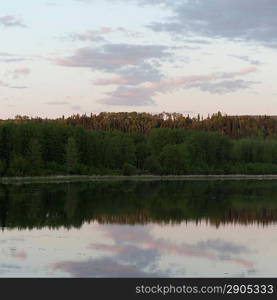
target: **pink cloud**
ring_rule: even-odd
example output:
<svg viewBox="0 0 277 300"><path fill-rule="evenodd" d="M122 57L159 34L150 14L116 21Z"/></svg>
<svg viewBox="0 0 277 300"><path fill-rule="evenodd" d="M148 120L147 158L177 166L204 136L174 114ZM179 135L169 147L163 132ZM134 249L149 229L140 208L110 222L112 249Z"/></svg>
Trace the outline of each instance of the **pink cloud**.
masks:
<svg viewBox="0 0 277 300"><path fill-rule="evenodd" d="M243 69L239 70L238 72L234 72L224 73L222 74L222 78L232 78L236 76L245 75L246 75L250 73L256 72L257 70L258 69L254 66L250 66L250 67Z"/></svg>
<svg viewBox="0 0 277 300"><path fill-rule="evenodd" d="M26 75L30 74L31 71L30 68L26 67L19 67L20 68L16 68L14 71L14 73L20 74L22 75Z"/></svg>
<svg viewBox="0 0 277 300"><path fill-rule="evenodd" d="M82 33L77 33L70 35L70 38L75 41L75 40L86 41L105 41L105 39L101 36L104 35L109 34L115 31L108 27L102 27L98 30L88 30Z"/></svg>
<svg viewBox="0 0 277 300"><path fill-rule="evenodd" d="M15 69L7 72L7 76L13 79L18 79L18 78L23 76L24 77L30 74L31 73L31 69L28 67L19 67Z"/></svg>
<svg viewBox="0 0 277 300"><path fill-rule="evenodd" d="M107 27L102 27L99 31L99 33L106 34L113 32L113 30L111 28Z"/></svg>
<svg viewBox="0 0 277 300"><path fill-rule="evenodd" d="M9 84L4 82L0 80L0 86L5 87L9 87Z"/></svg>
<svg viewBox="0 0 277 300"><path fill-rule="evenodd" d="M243 74L247 74L252 72L256 72L257 70L258 69L254 66L250 66L252 67L249 67L245 69L240 70L240 73Z"/></svg>
<svg viewBox="0 0 277 300"><path fill-rule="evenodd" d="M243 88L247 88L252 84L257 82L244 82L243 80L223 81L227 78L232 79L239 76L244 76L250 73L257 71L256 67L251 67L246 69L242 69L236 72L219 73L215 73L204 75L194 75L186 76L170 79L164 79L159 81L145 82L136 86L132 86L125 84L119 83L120 85L115 91L106 93L107 97L100 101L109 105L126 105L130 106L149 105L154 105L155 103L152 98L154 96L158 93L165 93L177 89L199 88L200 90L223 94L227 92L233 92ZM128 81L126 77L127 83Z"/></svg>
<svg viewBox="0 0 277 300"><path fill-rule="evenodd" d="M7 16L0 17L0 25L4 26L5 27L26 27L26 25L21 21L23 20L18 19L13 16L9 15L5 15Z"/></svg>
<svg viewBox="0 0 277 300"><path fill-rule="evenodd" d="M147 82L142 85L146 88L162 92L163 92L176 88L184 86L188 86L193 83L211 81L226 78L233 78L237 76L246 75L250 73L258 71L257 70L257 68L253 66L250 67L245 69L240 70L237 72L219 73L215 73L204 75L194 75L181 77L173 79L168 79L162 80L159 82Z"/></svg>
<svg viewBox="0 0 277 300"><path fill-rule="evenodd" d="M105 79L100 79L92 82L96 85L110 85L117 84L115 85L122 84L127 84L128 82L128 80L122 77L113 77L115 78Z"/></svg>

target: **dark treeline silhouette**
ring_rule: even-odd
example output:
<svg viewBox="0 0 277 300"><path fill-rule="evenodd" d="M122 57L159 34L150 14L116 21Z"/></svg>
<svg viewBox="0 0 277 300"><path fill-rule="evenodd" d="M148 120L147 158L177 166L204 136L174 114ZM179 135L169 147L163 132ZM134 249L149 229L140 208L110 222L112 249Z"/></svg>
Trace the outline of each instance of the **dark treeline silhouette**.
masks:
<svg viewBox="0 0 277 300"><path fill-rule="evenodd" d="M55 123L67 125L80 126L90 130L111 131L117 130L130 133L134 133L149 134L153 129L160 128L177 128L208 131L215 131L235 139L257 136L262 137L277 137L277 116L227 116L219 112L205 118L201 116L193 117L179 113L162 113L156 114L132 112L103 112L98 114L82 115L77 114L66 118L65 117L54 119L30 118L27 116L16 116L15 119L4 120L0 120L0 125L8 122L21 123L32 122L43 123Z"/></svg>
<svg viewBox="0 0 277 300"><path fill-rule="evenodd" d="M221 182L217 181L195 182L186 182L99 182L59 184L0 185L0 224L2 228L17 228L21 229L28 228L58 228L62 226L68 228L74 227L79 228L85 222L97 221L103 224L140 224L157 223L161 224L187 222L208 222L215 226L233 223L242 224L259 224L263 226L277 222L277 186L269 181L235 181Z"/></svg>
<svg viewBox="0 0 277 300"><path fill-rule="evenodd" d="M277 138L269 137L265 138L260 136L234 139L216 132L197 130L161 128L153 129L147 136L141 133L118 131L88 130L81 126L76 126L47 122L26 121L18 123L13 122L0 125L0 176L27 176L72 174L85 175L104 174L117 175L155 174L162 175L210 174L277 174Z"/></svg>

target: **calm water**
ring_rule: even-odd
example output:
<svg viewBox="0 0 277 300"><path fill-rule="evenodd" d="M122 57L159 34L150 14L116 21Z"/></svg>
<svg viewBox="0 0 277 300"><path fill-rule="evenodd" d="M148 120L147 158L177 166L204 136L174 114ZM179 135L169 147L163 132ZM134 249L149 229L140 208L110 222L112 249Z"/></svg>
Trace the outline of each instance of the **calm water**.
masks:
<svg viewBox="0 0 277 300"><path fill-rule="evenodd" d="M0 185L0 222L2 229L0 236L0 277L7 277L177 277L209 277L258 276L277 277L277 181L201 181L197 182L102 182L63 184Z"/></svg>

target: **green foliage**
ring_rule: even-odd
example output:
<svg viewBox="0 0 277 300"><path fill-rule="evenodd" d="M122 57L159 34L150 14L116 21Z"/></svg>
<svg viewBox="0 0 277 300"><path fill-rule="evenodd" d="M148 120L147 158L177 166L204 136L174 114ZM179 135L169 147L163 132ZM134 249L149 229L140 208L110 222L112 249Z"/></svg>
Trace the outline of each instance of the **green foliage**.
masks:
<svg viewBox="0 0 277 300"><path fill-rule="evenodd" d="M164 128L162 129L157 129L152 131L149 136L149 144L154 154L157 155L161 152L166 145L172 145L184 143L188 135L188 131L186 131L182 129L172 129Z"/></svg>
<svg viewBox="0 0 277 300"><path fill-rule="evenodd" d="M75 140L73 137L69 137L67 143L65 147L65 162L67 174L74 174L77 170L79 157L77 145Z"/></svg>
<svg viewBox="0 0 277 300"><path fill-rule="evenodd" d="M152 174L156 175L160 175L162 171L162 168L158 160L153 156L148 156L150 157L147 157L144 163L144 170L145 170Z"/></svg>
<svg viewBox="0 0 277 300"><path fill-rule="evenodd" d="M134 175L138 172L137 171L136 167L128 163L124 163L122 170L123 175L130 176L130 175Z"/></svg>
<svg viewBox="0 0 277 300"><path fill-rule="evenodd" d="M197 131L193 131L190 136L187 143L187 147L189 162L190 166L198 166L207 165L214 166L222 164L230 159L232 147L231 140L228 138L217 133L209 132Z"/></svg>
<svg viewBox="0 0 277 300"><path fill-rule="evenodd" d="M146 142L141 142L137 144L135 150L136 164L137 168L142 169L145 164L145 162L147 158L151 153L151 150L149 146Z"/></svg>
<svg viewBox="0 0 277 300"><path fill-rule="evenodd" d="M29 148L26 156L28 160L29 164L30 171L29 173L33 175L39 175L42 171L43 166L42 155L41 147L39 141L36 139L31 139L29 146Z"/></svg>
<svg viewBox="0 0 277 300"><path fill-rule="evenodd" d="M242 139L236 142L233 149L233 157L234 161L238 162L251 163L266 163L268 164L273 163L277 163L277 140L267 140L252 138L248 138L246 139Z"/></svg>
<svg viewBox="0 0 277 300"><path fill-rule="evenodd" d="M124 163L135 164L135 147L134 143L132 139L129 135L118 132L107 133L103 141L104 160L103 162L104 166L113 169L118 169L122 167Z"/></svg>
<svg viewBox="0 0 277 300"><path fill-rule="evenodd" d="M187 173L186 172L186 164L188 163L187 156L187 148L186 144L182 144L178 145L168 145L164 147L159 157L160 163L162 167L162 170L163 174L168 174L166 175L175 174L179 175Z"/></svg>
<svg viewBox="0 0 277 300"><path fill-rule="evenodd" d="M13 156L13 158L11 160L10 166L7 172L7 175L10 176L26 176L24 175L28 174L28 162L23 156L19 155L17 156Z"/></svg>
<svg viewBox="0 0 277 300"><path fill-rule="evenodd" d="M0 176L4 175L4 173L6 169L6 165L4 161L2 160L0 160Z"/></svg>
<svg viewBox="0 0 277 300"><path fill-rule="evenodd" d="M120 131L104 131L86 130L82 127L51 123L34 123L25 121L19 124L11 123L0 125L0 176L31 176L73 174L87 175L154 174L160 175L203 174L277 174L277 138L272 138L252 137L235 140L216 132L165 128L155 129L147 136L137 133L128 133Z"/></svg>

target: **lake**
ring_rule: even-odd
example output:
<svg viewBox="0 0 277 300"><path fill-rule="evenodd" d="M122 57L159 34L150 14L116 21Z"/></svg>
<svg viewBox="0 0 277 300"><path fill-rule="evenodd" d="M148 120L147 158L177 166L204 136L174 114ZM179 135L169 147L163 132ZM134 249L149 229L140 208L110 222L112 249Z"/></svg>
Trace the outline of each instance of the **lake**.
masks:
<svg viewBox="0 0 277 300"><path fill-rule="evenodd" d="M10 185L0 185L0 277L256 277L276 277L277 241L277 181L248 180L242 181L219 181L148 181L144 182L118 181L69 183Z"/></svg>

